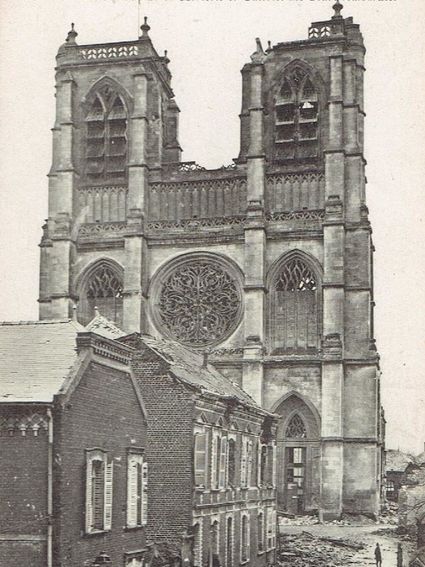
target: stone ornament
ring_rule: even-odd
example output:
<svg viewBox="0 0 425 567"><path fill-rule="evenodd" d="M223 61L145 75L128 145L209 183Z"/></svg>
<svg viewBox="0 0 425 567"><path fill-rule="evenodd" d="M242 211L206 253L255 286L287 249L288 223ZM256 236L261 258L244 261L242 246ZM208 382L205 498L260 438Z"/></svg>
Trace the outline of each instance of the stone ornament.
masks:
<svg viewBox="0 0 425 567"><path fill-rule="evenodd" d="M193 347L201 347L221 342L234 331L240 320L242 300L241 288L236 278L217 260L210 258L203 259L189 259L179 264L166 275L161 284L158 296L158 303L159 323L169 337L176 340L185 345Z"/></svg>

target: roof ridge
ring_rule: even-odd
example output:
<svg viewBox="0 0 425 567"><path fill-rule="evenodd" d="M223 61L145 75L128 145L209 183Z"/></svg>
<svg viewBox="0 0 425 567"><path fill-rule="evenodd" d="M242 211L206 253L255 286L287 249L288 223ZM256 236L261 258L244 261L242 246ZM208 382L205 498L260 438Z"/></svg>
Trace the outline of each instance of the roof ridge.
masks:
<svg viewBox="0 0 425 567"><path fill-rule="evenodd" d="M7 321L0 321L0 326L8 326L31 325L36 325L55 324L75 322L72 318L68 318L66 319L60 319L38 320L29 320Z"/></svg>

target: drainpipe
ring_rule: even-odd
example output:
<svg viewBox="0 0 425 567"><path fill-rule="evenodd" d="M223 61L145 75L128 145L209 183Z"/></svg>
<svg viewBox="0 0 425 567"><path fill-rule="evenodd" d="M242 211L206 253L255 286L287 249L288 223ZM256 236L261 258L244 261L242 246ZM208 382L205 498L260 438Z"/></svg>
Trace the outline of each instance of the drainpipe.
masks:
<svg viewBox="0 0 425 567"><path fill-rule="evenodd" d="M47 484L47 516L48 520L47 531L47 567L52 567L52 532L53 528L52 524L53 512L53 420L51 408L47 408L48 426L48 461Z"/></svg>

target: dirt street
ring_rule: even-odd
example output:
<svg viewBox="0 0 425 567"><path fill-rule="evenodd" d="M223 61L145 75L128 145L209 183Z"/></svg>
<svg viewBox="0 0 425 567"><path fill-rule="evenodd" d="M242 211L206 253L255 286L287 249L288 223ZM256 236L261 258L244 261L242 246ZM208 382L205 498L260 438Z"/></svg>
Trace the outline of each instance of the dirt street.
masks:
<svg viewBox="0 0 425 567"><path fill-rule="evenodd" d="M282 566L299 567L341 567L349 565L357 565L362 567L375 566L374 549L377 542L380 546L382 555L382 567L397 567L397 545L401 541L403 550L403 567L408 567L408 558L413 549L413 544L400 538L395 532L395 527L387 524L359 525L348 525L316 524L299 526L291 525L280 525L280 531L281 551L279 561Z"/></svg>

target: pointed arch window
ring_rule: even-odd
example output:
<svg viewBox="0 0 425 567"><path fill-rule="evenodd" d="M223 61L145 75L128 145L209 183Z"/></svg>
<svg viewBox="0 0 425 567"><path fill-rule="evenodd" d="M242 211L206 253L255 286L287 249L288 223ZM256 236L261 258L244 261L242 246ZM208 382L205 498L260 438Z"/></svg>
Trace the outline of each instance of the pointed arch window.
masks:
<svg viewBox="0 0 425 567"><path fill-rule="evenodd" d="M111 181L124 179L126 174L127 150L127 111L122 97L107 83L95 94L86 117L86 162L85 169L86 177L92 181L99 181L106 180Z"/></svg>
<svg viewBox="0 0 425 567"><path fill-rule="evenodd" d="M306 351L318 348L319 332L318 286L316 274L302 259L296 256L292 258L283 265L275 277L271 297L270 315L271 327L271 338L272 352L291 352Z"/></svg>
<svg viewBox="0 0 425 567"><path fill-rule="evenodd" d="M307 435L306 428L304 422L301 417L296 413L290 420L286 428L285 436L288 438L306 439Z"/></svg>
<svg viewBox="0 0 425 567"><path fill-rule="evenodd" d="M84 325L88 324L95 316L95 308L97 308L100 314L112 321L118 326L122 326L123 298L123 284L122 277L108 265L100 264L90 275L87 279L83 287L80 297L78 312L79 312L78 319Z"/></svg>
<svg viewBox="0 0 425 567"><path fill-rule="evenodd" d="M309 74L301 66L295 66L284 78L277 97L275 107L275 141L277 149L277 156L283 158L305 158L318 156L318 128L319 108L317 91Z"/></svg>

